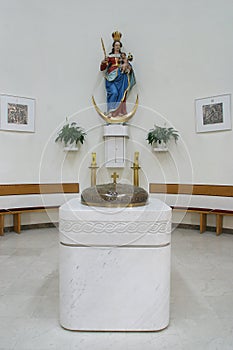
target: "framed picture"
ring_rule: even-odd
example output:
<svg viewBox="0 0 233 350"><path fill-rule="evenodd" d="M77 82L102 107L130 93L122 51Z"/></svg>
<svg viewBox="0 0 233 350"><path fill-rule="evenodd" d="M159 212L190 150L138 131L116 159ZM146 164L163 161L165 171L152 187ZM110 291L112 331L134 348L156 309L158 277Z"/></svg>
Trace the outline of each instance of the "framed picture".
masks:
<svg viewBox="0 0 233 350"><path fill-rule="evenodd" d="M231 130L231 113L230 98L230 94L221 95L200 99L196 99L195 102L196 124L196 132L207 132L225 130Z"/></svg>
<svg viewBox="0 0 233 350"><path fill-rule="evenodd" d="M35 122L35 100L30 98L19 97L6 95L0 95L0 105L1 103L0 112L0 129L5 130L17 131L30 132L34 132Z"/></svg>

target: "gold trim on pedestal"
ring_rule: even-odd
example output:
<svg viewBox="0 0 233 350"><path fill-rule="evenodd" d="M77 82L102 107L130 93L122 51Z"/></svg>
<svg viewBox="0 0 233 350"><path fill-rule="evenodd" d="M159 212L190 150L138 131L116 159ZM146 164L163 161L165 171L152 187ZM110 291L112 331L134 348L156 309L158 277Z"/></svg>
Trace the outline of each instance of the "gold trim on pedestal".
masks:
<svg viewBox="0 0 233 350"><path fill-rule="evenodd" d="M81 198L81 204L92 207L105 207L112 208L135 207L144 206L148 204L148 202L132 203L120 203L114 204L113 201L109 202L105 201L106 202L100 203L89 202L83 201Z"/></svg>

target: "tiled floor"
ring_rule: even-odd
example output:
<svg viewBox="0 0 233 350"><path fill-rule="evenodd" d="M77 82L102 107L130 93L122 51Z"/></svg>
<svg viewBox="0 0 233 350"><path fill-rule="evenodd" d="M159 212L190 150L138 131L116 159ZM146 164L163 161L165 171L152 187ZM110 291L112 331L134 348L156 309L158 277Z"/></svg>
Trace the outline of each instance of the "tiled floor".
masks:
<svg viewBox="0 0 233 350"><path fill-rule="evenodd" d="M171 311L170 325L166 330L155 333L110 333L74 332L66 331L60 327L58 319L58 233L56 228L22 231L21 236L11 232L0 238L0 350L45 350L49 349L64 350L78 349L83 350L166 350L222 350L233 350L233 234L223 234L217 238L212 231L201 235L195 230L176 229L172 234Z"/></svg>

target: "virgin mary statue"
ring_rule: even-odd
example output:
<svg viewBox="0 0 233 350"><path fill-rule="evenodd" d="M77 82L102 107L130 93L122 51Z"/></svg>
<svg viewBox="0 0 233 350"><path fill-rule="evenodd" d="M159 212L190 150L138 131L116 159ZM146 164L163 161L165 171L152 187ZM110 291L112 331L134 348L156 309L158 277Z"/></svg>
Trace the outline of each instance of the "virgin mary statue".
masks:
<svg viewBox="0 0 233 350"><path fill-rule="evenodd" d="M130 91L136 82L135 77L131 63L130 63L134 57L130 54L126 55L121 49L122 48L122 44L120 40L122 35L117 31L112 33L113 41L112 47L112 51L107 55L106 54L100 65L100 70L104 72L106 92L107 94L107 111L106 116L110 118L126 116L127 115L126 104L127 97Z"/></svg>

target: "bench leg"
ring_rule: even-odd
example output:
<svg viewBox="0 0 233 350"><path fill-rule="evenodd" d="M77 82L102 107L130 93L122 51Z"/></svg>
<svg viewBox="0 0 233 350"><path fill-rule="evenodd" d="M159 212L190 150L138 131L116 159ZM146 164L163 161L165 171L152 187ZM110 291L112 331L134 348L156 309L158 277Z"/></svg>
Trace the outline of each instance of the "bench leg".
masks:
<svg viewBox="0 0 233 350"><path fill-rule="evenodd" d="M224 216L220 214L216 214L216 235L220 235L222 232L223 217Z"/></svg>
<svg viewBox="0 0 233 350"><path fill-rule="evenodd" d="M13 214L13 221L14 227L14 231L19 234L21 231L21 220L20 213L15 213L17 214Z"/></svg>
<svg viewBox="0 0 233 350"><path fill-rule="evenodd" d="M3 236L4 234L4 215L0 215L0 236Z"/></svg>
<svg viewBox="0 0 233 350"><path fill-rule="evenodd" d="M200 214L200 233L202 233L206 231L206 230L207 214L201 213Z"/></svg>

